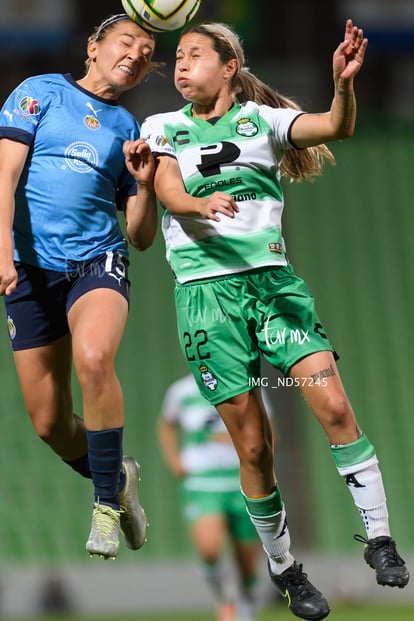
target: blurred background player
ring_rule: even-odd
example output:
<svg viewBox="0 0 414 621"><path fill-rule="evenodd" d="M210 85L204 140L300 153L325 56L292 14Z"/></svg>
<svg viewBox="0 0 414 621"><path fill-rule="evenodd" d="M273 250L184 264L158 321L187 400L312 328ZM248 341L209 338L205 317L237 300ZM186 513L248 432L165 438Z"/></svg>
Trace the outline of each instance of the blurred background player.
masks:
<svg viewBox="0 0 414 621"><path fill-rule="evenodd" d="M159 439L162 452L169 469L180 481L180 493L184 517L189 527L192 540L202 566L202 572L216 598L217 606L217 621L253 621L257 607L257 593L259 566L262 553L259 539L248 514L240 488L239 460L228 432L216 409L201 394L193 376L190 374L173 383L167 391L162 404L158 428ZM231 576L224 552L227 547L231 548L235 576Z"/></svg>

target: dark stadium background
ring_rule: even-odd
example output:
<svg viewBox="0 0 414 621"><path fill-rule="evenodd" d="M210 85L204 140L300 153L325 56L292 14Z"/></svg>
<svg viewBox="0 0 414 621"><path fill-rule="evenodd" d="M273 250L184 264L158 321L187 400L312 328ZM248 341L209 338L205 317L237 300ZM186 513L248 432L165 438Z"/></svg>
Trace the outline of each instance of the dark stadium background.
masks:
<svg viewBox="0 0 414 621"><path fill-rule="evenodd" d="M333 50L342 39L345 19L351 16L370 38L366 61L356 80L358 107L357 131L351 140L331 145L338 163L314 183L287 185L284 230L290 261L313 290L322 322L339 354L343 380L360 422L377 449L387 491L392 530L402 553L414 568L414 469L412 459L414 380L413 196L414 106L414 10L412 0L277 0L204 0L196 19L212 19L233 24L242 36L250 70L284 94L295 97L311 113L328 109L332 98L331 60ZM95 588L103 605L105 601L99 588L103 581L136 575L137 585L125 595L119 585L105 605L112 601L115 610L138 610L155 600L154 607L190 606L192 593L202 607L210 602L193 567L194 558L179 512L175 483L161 460L155 433L156 420L165 388L186 371L178 346L172 295L173 283L165 257L160 233L153 247L142 254L131 251L132 302L128 326L116 363L126 393L125 451L137 457L142 467L141 497L150 521L148 542L138 554L123 550L111 566L90 561L83 550L90 522L91 485L65 468L35 436L24 409L8 343L5 321L0 343L0 409L2 425L0 528L0 614L32 614L39 591L49 573L64 576L82 612L90 610L86 594ZM309 560L329 596L359 601L385 599L392 602L414 600L412 584L403 592L379 589L362 559L362 547L351 538L362 527L346 486L338 477L322 430L294 389L269 390L279 437L275 464L288 511L295 555ZM117 0L53 2L68 17L59 25L29 18L34 6L48 7L48 0L3 2L0 12L1 102L25 76L48 72L71 72L78 78L83 72L87 36L104 17L123 10ZM180 107L182 102L170 84L177 33L158 36L155 60L166 60L165 78L154 75L123 102L141 121L149 113ZM152 576L161 576L176 589L172 600L162 589L156 598L145 585ZM21 10L22 24L8 22L7 5ZM73 379L79 414L81 407L77 384ZM263 375L271 377L271 371L264 365Z"/></svg>

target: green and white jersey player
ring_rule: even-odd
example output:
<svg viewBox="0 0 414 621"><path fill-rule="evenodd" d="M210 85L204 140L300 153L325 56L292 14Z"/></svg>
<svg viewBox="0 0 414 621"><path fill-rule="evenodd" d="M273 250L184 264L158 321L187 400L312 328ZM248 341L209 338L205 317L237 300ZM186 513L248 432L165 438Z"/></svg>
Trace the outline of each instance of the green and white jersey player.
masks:
<svg viewBox="0 0 414 621"><path fill-rule="evenodd" d="M367 42L362 30L347 19L343 41L334 50L332 60L334 95L329 109L320 113L300 112L298 107L258 79L245 65L244 53L238 35L225 24L209 23L193 25L179 34L174 75L175 87L189 104L182 111L148 117L143 124L141 137L148 141L157 159L154 185L157 196L168 212L163 220L168 259L176 276L175 299L179 336L183 353L203 395L216 407L230 434L240 460L240 480L247 508L268 556L270 579L287 598L294 615L307 619L322 619L330 613L328 602L312 584L290 551L290 537L285 508L274 469L271 429L253 381L260 374L260 356L294 380L325 432L335 465L351 493L366 532L364 558L375 571L378 584L405 587L410 575L391 538L385 493L375 449L361 429L341 381L334 353L317 315L312 293L287 262L280 225L283 201L280 176L305 180L321 173L322 160L334 158L324 143L352 137L356 122L354 80L363 65ZM127 153L135 147L126 145Z"/></svg>

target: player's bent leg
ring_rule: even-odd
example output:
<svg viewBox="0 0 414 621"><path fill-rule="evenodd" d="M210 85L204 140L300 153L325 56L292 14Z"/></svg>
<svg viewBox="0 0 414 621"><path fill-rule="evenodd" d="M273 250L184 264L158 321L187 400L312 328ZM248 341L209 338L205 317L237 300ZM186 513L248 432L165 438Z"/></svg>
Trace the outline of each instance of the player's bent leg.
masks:
<svg viewBox="0 0 414 621"><path fill-rule="evenodd" d="M59 456L68 461L77 459L87 453L86 435L83 420L76 416L73 411L71 384L71 350L69 334L43 346L34 348L15 351L14 355L18 376L27 410L35 430L39 437L53 449Z"/></svg>
<svg viewBox="0 0 414 621"><path fill-rule="evenodd" d="M302 565L297 564L290 551L290 535L286 520L286 513L276 480L273 461L273 437L269 422L253 392L248 392L217 406L220 413L229 431L240 458L240 466L241 484L247 510L269 558L269 573L272 581L288 601L289 608L295 615L305 619L322 619L330 613L329 606L325 598L310 582L302 569Z"/></svg>
<svg viewBox="0 0 414 621"><path fill-rule="evenodd" d="M295 381L312 411L321 424L331 444L345 444L355 441L360 434L352 407L345 392L332 352L328 351L321 351L308 355L292 366L289 374Z"/></svg>
<svg viewBox="0 0 414 621"><path fill-rule="evenodd" d="M240 460L240 480L242 489L246 496L256 497L265 496L271 493L275 485L273 446L273 432L267 414L263 411L263 407L254 390L237 395L219 404L216 407L228 430Z"/></svg>
<svg viewBox="0 0 414 621"><path fill-rule="evenodd" d="M73 357L77 376L82 392L85 424L88 430L97 430L124 426L124 404L122 388L114 368L115 359L127 318L128 306L126 299L120 294L110 289L94 289L84 294L73 303L68 314L69 325L72 333Z"/></svg>
<svg viewBox="0 0 414 621"><path fill-rule="evenodd" d="M404 561L397 552L395 542L390 535L386 498L382 478L374 448L358 426L351 406L344 391L336 365L330 352L319 352L306 357L292 368L292 375L306 380L301 390L313 411L323 427L330 442L330 450L339 473L344 479L360 513L367 533L367 539L357 534L355 538L365 544L364 558L368 565L375 570L378 584L402 588L409 582L409 574Z"/></svg>

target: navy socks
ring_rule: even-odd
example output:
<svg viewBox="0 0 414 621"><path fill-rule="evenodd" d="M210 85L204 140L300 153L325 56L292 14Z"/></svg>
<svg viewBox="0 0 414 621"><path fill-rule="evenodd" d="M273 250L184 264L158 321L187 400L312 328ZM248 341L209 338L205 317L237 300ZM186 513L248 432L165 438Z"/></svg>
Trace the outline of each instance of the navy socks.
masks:
<svg viewBox="0 0 414 621"><path fill-rule="evenodd" d="M91 476L93 481L95 502L102 504L108 505L115 509L120 509L118 494L123 482L121 480L123 449L122 451L123 428L115 428L111 429L98 431L87 431L88 447L88 458Z"/></svg>

